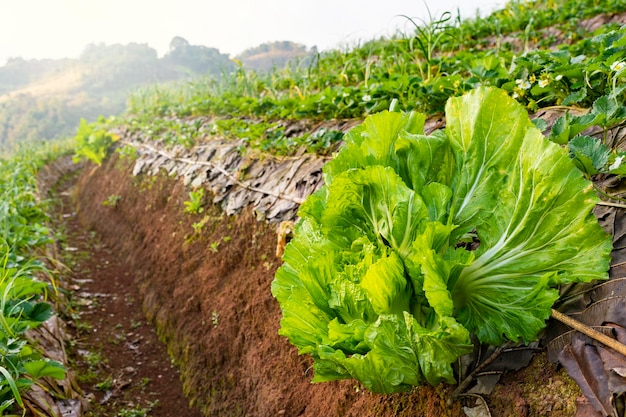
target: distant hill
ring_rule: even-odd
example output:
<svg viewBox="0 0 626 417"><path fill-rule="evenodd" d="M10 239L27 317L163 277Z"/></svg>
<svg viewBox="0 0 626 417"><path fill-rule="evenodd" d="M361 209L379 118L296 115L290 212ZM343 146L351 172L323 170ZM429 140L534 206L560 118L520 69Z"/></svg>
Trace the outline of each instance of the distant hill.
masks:
<svg viewBox="0 0 626 417"><path fill-rule="evenodd" d="M79 59L43 60L28 60L13 58L0 68L0 154L7 153L22 143L65 137L73 135L80 119L95 120L99 115L108 116L124 112L127 97L131 91L149 84L171 82L206 75L219 76L222 72L231 72L235 65L228 56L217 49L199 45L192 45L180 37L175 37L170 44L170 49L164 57L158 58L157 51L145 44L111 45L93 44L86 47Z"/></svg>
<svg viewBox="0 0 626 417"><path fill-rule="evenodd" d="M265 43L253 48L247 49L236 57L242 64L245 68L264 72L272 70L274 68L282 68L289 62L294 62L308 59L317 53L317 49L314 47L309 50L306 46L289 41L276 41L278 42Z"/></svg>

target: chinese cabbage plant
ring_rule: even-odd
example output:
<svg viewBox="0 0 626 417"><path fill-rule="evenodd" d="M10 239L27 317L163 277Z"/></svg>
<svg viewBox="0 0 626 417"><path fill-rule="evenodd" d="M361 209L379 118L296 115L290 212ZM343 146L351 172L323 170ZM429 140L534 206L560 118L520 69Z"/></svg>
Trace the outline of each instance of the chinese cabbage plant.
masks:
<svg viewBox="0 0 626 417"><path fill-rule="evenodd" d="M507 340L529 342L537 338L558 296L558 285L607 278L611 241L590 212L597 200L592 187L572 163L566 150L545 139L530 121L525 110L502 90L482 87L462 97L450 99L446 106L447 127L428 136L423 133L425 115L384 112L371 116L347 134L345 147L324 168L325 185L302 205L294 239L286 247L283 264L272 283L272 293L280 303L283 314L280 332L302 353L314 357L315 382L356 377L372 392L397 392L422 383L455 382L452 362L472 350L471 333L481 342L498 345Z"/></svg>

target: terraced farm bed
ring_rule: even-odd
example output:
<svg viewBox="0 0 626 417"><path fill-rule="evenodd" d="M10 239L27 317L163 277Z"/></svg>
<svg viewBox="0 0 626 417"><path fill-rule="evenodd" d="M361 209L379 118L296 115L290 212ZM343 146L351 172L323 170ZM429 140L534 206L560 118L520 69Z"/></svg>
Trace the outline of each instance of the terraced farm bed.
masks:
<svg viewBox="0 0 626 417"><path fill-rule="evenodd" d="M194 406L208 416L415 416L464 416L463 407L476 407L476 396L464 397L448 403L453 386L418 387L408 393L387 395L371 394L352 380L311 385L312 370L310 357L296 355L298 351L277 333L281 316L278 304L270 292L270 285L280 261L276 256L276 225L258 220L249 208L238 215L228 216L217 205L207 205L205 212L195 215L184 214L183 209L189 194L182 181L172 179L165 174L132 176L133 162L115 155L101 167L88 166L82 171L74 191L78 218L86 230L94 230L110 253L111 259L126 265L136 279L123 285L136 285L140 293L133 307L141 307L179 369L184 393ZM575 414L576 403L585 401L576 385L562 370L547 362L544 354L536 355L529 368L506 376L491 394L485 397L492 415L569 416ZM123 297L119 283L117 287L99 290ZM205 219L201 233L194 232L193 224ZM167 410L169 406L162 401L160 406ZM113 199L115 204L102 204Z"/></svg>

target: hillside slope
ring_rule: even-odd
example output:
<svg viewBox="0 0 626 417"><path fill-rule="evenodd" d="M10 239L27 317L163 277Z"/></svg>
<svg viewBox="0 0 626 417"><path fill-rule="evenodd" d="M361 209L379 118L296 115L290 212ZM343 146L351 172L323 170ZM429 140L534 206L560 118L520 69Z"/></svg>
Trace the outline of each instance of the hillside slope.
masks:
<svg viewBox="0 0 626 417"><path fill-rule="evenodd" d="M78 59L48 60L33 60L13 59L0 69L0 153L7 153L18 146L51 139L68 137L73 134L81 118L94 121L100 116L108 117L122 113L130 93L142 87L208 75L217 77L235 66L226 54L221 54L218 49L197 45L191 45L181 38L174 38L170 52L160 59L155 50L144 44L114 45L89 45Z"/></svg>

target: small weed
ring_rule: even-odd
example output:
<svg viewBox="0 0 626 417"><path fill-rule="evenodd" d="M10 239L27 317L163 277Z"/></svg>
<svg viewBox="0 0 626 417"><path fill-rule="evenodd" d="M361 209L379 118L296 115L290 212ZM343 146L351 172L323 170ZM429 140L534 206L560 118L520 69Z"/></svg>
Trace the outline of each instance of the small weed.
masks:
<svg viewBox="0 0 626 417"><path fill-rule="evenodd" d="M131 146L127 145L121 147L117 149L117 152L122 160L127 159L135 160L137 157L136 153L136 149Z"/></svg>
<svg viewBox="0 0 626 417"><path fill-rule="evenodd" d="M83 334L91 332L92 326L89 324L85 322L77 320L74 321L74 322L76 329L79 334Z"/></svg>
<svg viewBox="0 0 626 417"><path fill-rule="evenodd" d="M212 317L211 319L214 327L215 329L218 325L219 316L218 312L214 310L212 313Z"/></svg>
<svg viewBox="0 0 626 417"><path fill-rule="evenodd" d="M115 337L115 339L111 342L116 345L123 341L126 341L127 339L127 338L126 334L122 333L123 334L116 334Z"/></svg>
<svg viewBox="0 0 626 417"><path fill-rule="evenodd" d="M148 377L143 377L140 382L140 386L142 389L143 390L151 381L152 380Z"/></svg>
<svg viewBox="0 0 626 417"><path fill-rule="evenodd" d="M139 189L142 192L148 190L152 190L157 180L157 176L144 176L146 177L142 177L142 179L138 181Z"/></svg>
<svg viewBox="0 0 626 417"><path fill-rule="evenodd" d="M183 203L185 207L183 210L184 213L191 214L199 214L204 211L205 193L203 188L200 188L195 191L191 191L189 194L189 200Z"/></svg>
<svg viewBox="0 0 626 417"><path fill-rule="evenodd" d="M113 194L108 196L108 198L104 201L102 203L103 206L113 207L113 208L117 207L118 204L121 199L121 197L122 196Z"/></svg>
<svg viewBox="0 0 626 417"><path fill-rule="evenodd" d="M97 352L89 351L81 355L84 362L87 366L87 369L82 371L78 377L79 381L86 383L91 383L100 379L101 378L98 374L99 368L106 362L101 353ZM101 383L106 382L106 380L99 382Z"/></svg>
<svg viewBox="0 0 626 417"><path fill-rule="evenodd" d="M100 382L95 385L95 388L100 391L107 391L111 389L113 385L113 381L111 376L108 376L105 380Z"/></svg>
<svg viewBox="0 0 626 417"><path fill-rule="evenodd" d="M220 241L215 241L210 244L209 249L210 250L215 253L217 253L219 249Z"/></svg>
<svg viewBox="0 0 626 417"><path fill-rule="evenodd" d="M85 360L89 367L92 368L96 368L103 364L105 360L100 352L90 352L85 355Z"/></svg>
<svg viewBox="0 0 626 417"><path fill-rule="evenodd" d="M125 409L120 410L118 414L119 417L145 417L149 415L153 408L159 405L159 401L157 400L148 403L146 407L142 407L138 405L131 408Z"/></svg>
<svg viewBox="0 0 626 417"><path fill-rule="evenodd" d="M201 220L192 224L193 232L193 233L185 236L185 243L188 244L190 243L199 237L204 227L208 222L213 220L215 218L207 215L205 215Z"/></svg>
<svg viewBox="0 0 626 417"><path fill-rule="evenodd" d="M192 227L194 231L194 234L200 234L201 231L205 223L201 221L192 224Z"/></svg>
<svg viewBox="0 0 626 417"><path fill-rule="evenodd" d="M141 321L131 320L131 322L130 326L132 330L134 330L140 327L141 327L142 323Z"/></svg>
<svg viewBox="0 0 626 417"><path fill-rule="evenodd" d="M77 377L78 381L84 383L90 383L98 379L98 377L97 373L92 370L85 370L87 371L82 371Z"/></svg>

